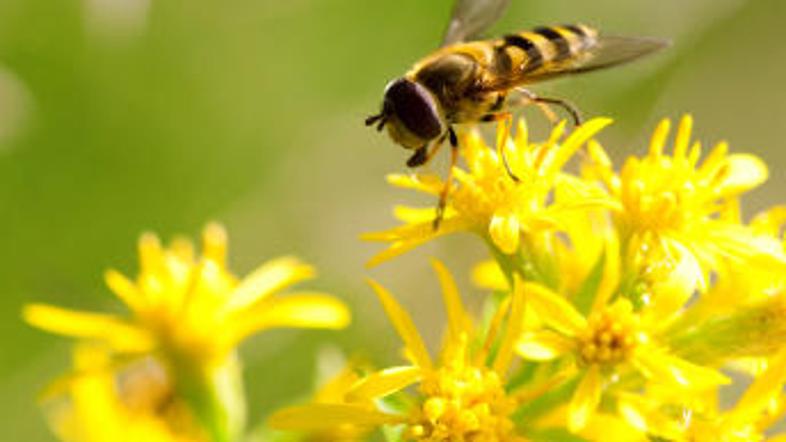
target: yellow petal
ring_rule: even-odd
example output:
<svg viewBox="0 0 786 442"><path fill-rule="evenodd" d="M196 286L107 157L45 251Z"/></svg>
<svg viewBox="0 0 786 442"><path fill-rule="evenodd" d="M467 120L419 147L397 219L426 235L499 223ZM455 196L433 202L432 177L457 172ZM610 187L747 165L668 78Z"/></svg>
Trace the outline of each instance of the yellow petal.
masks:
<svg viewBox="0 0 786 442"><path fill-rule="evenodd" d="M662 119L653 134L650 143L649 154L649 158L654 160L661 156L671 127L671 121L667 119Z"/></svg>
<svg viewBox="0 0 786 442"><path fill-rule="evenodd" d="M562 336L554 332L545 330L535 331L525 332L516 344L516 350L522 357L528 360L539 361L545 361L554 359L569 352L574 348L573 341Z"/></svg>
<svg viewBox="0 0 786 442"><path fill-rule="evenodd" d="M433 222L436 216L436 207L418 208L400 205L396 205L393 210L395 218L404 223L409 224L416 224Z"/></svg>
<svg viewBox="0 0 786 442"><path fill-rule="evenodd" d="M748 154L734 154L727 157L724 172L724 176L718 190L724 194L734 194L755 188L768 179L768 169L765 163L761 159L754 155Z"/></svg>
<svg viewBox="0 0 786 442"><path fill-rule="evenodd" d="M105 281L110 290L134 312L139 313L145 301L143 294L138 289L135 284L119 272L112 270L110 270L105 273Z"/></svg>
<svg viewBox="0 0 786 442"><path fill-rule="evenodd" d="M278 291L297 282L314 277L315 272L311 266L304 264L294 257L282 257L265 263L243 279L232 293L227 303L226 308L228 312L244 309Z"/></svg>
<svg viewBox="0 0 786 442"><path fill-rule="evenodd" d="M786 380L786 350L782 350L776 355L770 359L768 368L765 372L755 378L754 382L747 389L732 411L730 418L740 422L751 422L764 411L770 405L771 401L781 393L783 385Z"/></svg>
<svg viewBox="0 0 786 442"><path fill-rule="evenodd" d="M164 259L162 247L159 238L153 233L147 232L142 234L138 242L138 250L140 266L140 273L144 274L151 273L157 273L162 268Z"/></svg>
<svg viewBox="0 0 786 442"><path fill-rule="evenodd" d="M682 308L694 294L697 289L705 290L704 275L698 262L692 253L677 241L670 241L664 240L676 260L674 267L665 277L653 282L651 302L644 315L646 321L651 321L652 328L659 331L670 325L673 318L680 314Z"/></svg>
<svg viewBox="0 0 786 442"><path fill-rule="evenodd" d="M433 368L432 362L424 343L410 316L387 290L375 281L369 279L368 282L377 295L394 327L404 343L407 349L412 356L416 365L424 370Z"/></svg>
<svg viewBox="0 0 786 442"><path fill-rule="evenodd" d="M311 404L303 406L287 408L273 414L268 421L270 427L281 430L310 431L328 430L343 425L352 425L360 427L371 427L388 424L394 424L402 422L404 418L383 413L365 406L345 404Z"/></svg>
<svg viewBox="0 0 786 442"><path fill-rule="evenodd" d="M687 157L693 125L693 119L691 115L684 115L680 121L675 139L673 154L675 159L681 159Z"/></svg>
<svg viewBox="0 0 786 442"><path fill-rule="evenodd" d="M694 389L704 389L732 383L730 379L716 370L694 364L678 357L670 355L663 351L649 346L638 347L632 362L645 376L656 381L673 383Z"/></svg>
<svg viewBox="0 0 786 442"><path fill-rule="evenodd" d="M667 440L683 440L685 435L685 429L680 420L676 420L664 413L660 402L657 398L637 395L621 392L614 395L617 397L617 411L629 424L644 433L661 437Z"/></svg>
<svg viewBox="0 0 786 442"><path fill-rule="evenodd" d="M389 174L387 178L388 183L394 186L407 189L419 191L435 195L437 195L441 192L443 185L442 181L437 175L413 174Z"/></svg>
<svg viewBox="0 0 786 442"><path fill-rule="evenodd" d="M411 366L388 368L371 374L361 379L355 383L347 393L346 398L349 401L360 401L380 398L403 389L419 380L422 376L422 372L420 368Z"/></svg>
<svg viewBox="0 0 786 442"><path fill-rule="evenodd" d="M480 263L473 268L471 278L473 283L480 288L498 291L504 291L509 289L509 284L504 274L497 263L491 259Z"/></svg>
<svg viewBox="0 0 786 442"><path fill-rule="evenodd" d="M551 173L555 173L560 170L575 153L577 150L604 128L614 121L609 118L593 118L575 129L562 144L550 167Z"/></svg>
<svg viewBox="0 0 786 442"><path fill-rule="evenodd" d="M454 217L452 218L446 215L437 231L434 230L432 221L416 224L409 224L385 231L368 233L361 235L361 239L365 241L391 242L390 246L370 259L366 264L367 269L373 267L407 252L435 238L459 231L466 230L469 225L468 219Z"/></svg>
<svg viewBox="0 0 786 442"><path fill-rule="evenodd" d="M351 315L347 307L339 300L329 295L315 292L299 292L259 304L252 308L243 310L230 318L226 326L232 329L230 335L236 342L251 334L264 329L283 327L290 328L317 328L338 329L346 327L350 322Z"/></svg>
<svg viewBox="0 0 786 442"><path fill-rule="evenodd" d="M442 290L443 299L446 309L448 320L449 331L454 339L458 339L463 333L469 333L472 326L470 319L466 312L455 282L452 276L442 262L432 258L432 265L439 279Z"/></svg>
<svg viewBox="0 0 786 442"><path fill-rule="evenodd" d="M602 391L602 377L599 369L597 365L591 365L581 380L573 396L569 405L568 416L568 426L571 432L575 432L579 431L586 426L589 420L595 412L600 402Z"/></svg>
<svg viewBox="0 0 786 442"><path fill-rule="evenodd" d="M114 349L121 352L143 352L151 350L154 346L153 340L149 334L137 327L112 315L76 311L40 304L32 304L24 307L23 314L25 321L34 326L47 331L72 337L101 340L106 342Z"/></svg>
<svg viewBox="0 0 786 442"><path fill-rule="evenodd" d="M524 283L524 292L530 307L537 313L541 320L553 328L566 335L571 336L575 336L586 328L587 324L586 320L566 299L547 288L538 284L532 283Z"/></svg>
<svg viewBox="0 0 786 442"><path fill-rule="evenodd" d="M217 263L221 267L225 267L228 245L228 237L225 227L219 223L213 222L205 226L202 233L202 244L203 248L202 253L203 257Z"/></svg>
<svg viewBox="0 0 786 442"><path fill-rule="evenodd" d="M497 212L492 216L489 227L489 232L494 243L504 254L513 254L518 249L520 238L520 226L518 218L513 212Z"/></svg>
<svg viewBox="0 0 786 442"><path fill-rule="evenodd" d="M751 221L750 225L754 230L756 234L765 234L774 237L778 237L782 226L786 225L786 205L777 205L767 209L764 211L757 214Z"/></svg>
<svg viewBox="0 0 786 442"><path fill-rule="evenodd" d="M511 301L511 297L506 297L496 306L496 310L490 320L487 329L485 341L481 351L475 355L475 364L480 365L485 364L488 356L497 341L497 337L504 320L510 308Z"/></svg>
<svg viewBox="0 0 786 442"><path fill-rule="evenodd" d="M614 235L610 235L605 242L605 252L603 256L604 262L603 274L594 299L591 311L600 311L608 302L619 287L620 275L620 254L618 238Z"/></svg>
<svg viewBox="0 0 786 442"><path fill-rule="evenodd" d="M497 355L494 361L493 367L496 372L504 377L509 367L513 352L515 343L520 336L523 325L525 314L525 306L524 285L519 275L517 273L514 278L514 291L512 295L510 315L508 319L507 328L500 344Z"/></svg>

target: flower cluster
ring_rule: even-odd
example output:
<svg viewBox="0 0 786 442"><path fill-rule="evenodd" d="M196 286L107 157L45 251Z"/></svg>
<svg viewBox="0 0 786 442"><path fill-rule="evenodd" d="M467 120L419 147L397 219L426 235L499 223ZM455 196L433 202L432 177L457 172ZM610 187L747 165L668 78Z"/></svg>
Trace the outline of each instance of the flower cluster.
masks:
<svg viewBox="0 0 786 442"><path fill-rule="evenodd" d="M180 238L164 249L156 235L144 234L139 241L140 271L134 281L111 269L105 275L110 290L131 310L128 316L77 311L41 304L27 305L22 314L28 323L44 330L78 339L72 373L55 383L45 395L54 431L65 440L83 442L126 441L235 441L243 431L245 415L240 361L235 348L247 336L270 328L293 327L342 328L349 322L349 311L340 301L326 294L310 291L278 296L279 292L293 284L313 277L314 269L292 257L279 258L264 264L239 281L226 267L227 241L223 227L213 223L204 229L201 256L196 258L192 242Z"/></svg>
<svg viewBox="0 0 786 442"><path fill-rule="evenodd" d="M783 232L786 210L777 206L745 223L740 214L740 196L767 180L767 167L755 155L731 154L722 142L703 156L700 143L691 141L692 118L682 118L671 149L667 149L670 121L660 123L644 157L629 157L618 170L595 137L611 121L594 118L566 136L564 124L556 126L546 142L531 142L523 120L512 138L505 123L499 125L496 146L488 146L476 130L465 134L461 141L464 166L454 168L455 185L428 174L393 175L388 178L393 185L434 195L451 185L442 228L432 230L433 208L398 207L395 212L403 224L388 230L366 234L363 238L389 245L369 262L373 267L428 241L457 232L469 232L482 238L492 258L479 264L472 275L480 287L491 291L486 322L478 324L464 308L450 276L440 262L435 264L449 318L440 358L432 360L408 315L382 286L372 284L404 344L409 365L363 374L334 403L302 405L281 410L269 419L272 426L308 434L339 426L364 429L380 425L394 441L642 440L759 441L785 411L782 391L786 378L786 286L783 276L786 266Z"/></svg>
<svg viewBox="0 0 786 442"><path fill-rule="evenodd" d="M598 117L568 132L565 123L557 124L544 142L532 142L522 119L512 136L507 122L499 123L495 146L489 146L475 129L460 136L462 163L452 170L453 183L430 174L391 175L391 184L435 196L448 192L443 221L435 228L435 208L396 207L399 226L363 236L388 246L367 264L375 266L437 238L464 231L481 238L490 253L470 274L478 287L487 293L482 314L469 310L452 275L441 261L432 260L447 318L439 352L432 352L407 310L390 291L372 279L369 283L403 345L403 362L379 369L351 362L306 401L296 401L267 417L256 436L275 441L360 441L383 434L389 442L646 441L760 441L774 434L786 411L786 233L786 207L773 207L747 220L741 215L741 197L767 180L767 166L754 155L733 153L721 142L703 156L701 144L692 140L692 118L685 116L670 144L670 120L659 123L645 155L629 157L617 168L596 137L612 121ZM226 234L218 225L205 228L201 258L196 258L190 243L178 239L165 249L152 234L140 240L140 273L134 281L110 270L106 283L131 312L124 316L73 311L45 305L27 305L24 319L41 329L77 338L73 370L46 391L47 414L54 430L64 441L138 441L235 442L243 439L245 411L237 346L248 335L273 327L341 328L350 320L345 306L327 294L307 292L279 296L278 292L313 275L312 268L291 257L268 262L240 281L226 269Z"/></svg>

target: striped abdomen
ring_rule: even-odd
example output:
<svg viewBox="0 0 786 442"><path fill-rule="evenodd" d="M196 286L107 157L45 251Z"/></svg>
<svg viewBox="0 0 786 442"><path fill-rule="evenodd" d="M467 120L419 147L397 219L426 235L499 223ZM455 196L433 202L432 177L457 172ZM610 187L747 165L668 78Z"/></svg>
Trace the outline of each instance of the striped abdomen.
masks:
<svg viewBox="0 0 786 442"><path fill-rule="evenodd" d="M549 70L551 66L583 56L586 52L596 44L597 31L587 26L579 24L557 26L541 27L533 30L507 35L500 39L493 41L494 51L494 60L491 66L495 75L503 76L519 76L533 74L537 71Z"/></svg>

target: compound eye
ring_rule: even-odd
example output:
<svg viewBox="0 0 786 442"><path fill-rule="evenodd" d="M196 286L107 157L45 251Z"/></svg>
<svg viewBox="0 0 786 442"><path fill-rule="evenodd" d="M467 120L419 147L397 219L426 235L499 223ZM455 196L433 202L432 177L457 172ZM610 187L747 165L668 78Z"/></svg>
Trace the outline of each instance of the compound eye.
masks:
<svg viewBox="0 0 786 442"><path fill-rule="evenodd" d="M430 140L439 136L442 131L442 126L433 97L425 88L414 82L404 79L400 79L393 82L388 88L385 95L385 105L387 112L395 114L408 130L417 136L425 140Z"/></svg>

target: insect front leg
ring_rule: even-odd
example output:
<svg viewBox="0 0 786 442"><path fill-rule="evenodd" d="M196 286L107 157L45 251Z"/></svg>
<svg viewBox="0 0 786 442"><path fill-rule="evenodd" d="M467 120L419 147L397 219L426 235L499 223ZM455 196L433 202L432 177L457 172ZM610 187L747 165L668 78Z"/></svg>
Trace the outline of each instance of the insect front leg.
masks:
<svg viewBox="0 0 786 442"><path fill-rule="evenodd" d="M504 147L510 135L510 130L513 120L511 112L498 112L487 114L481 117L481 121L486 122L497 121L501 121L504 129L498 133L496 144L497 155L500 157L508 175L515 182L520 182L520 180L513 172L507 159Z"/></svg>
<svg viewBox="0 0 786 442"><path fill-rule="evenodd" d="M521 88L517 88L516 91L520 93L523 104L529 103L529 102L537 104L551 122L555 123L556 118L555 116L548 107L548 105L555 105L560 107L570 114L575 126L580 126L582 123L582 119L578 110L573 104L563 99L544 97L539 96L527 89Z"/></svg>
<svg viewBox="0 0 786 442"><path fill-rule="evenodd" d="M453 172L458 160L458 139L452 127L449 127L446 134L449 139L451 150L450 165L444 185L440 193L436 214L436 216L432 224L433 230L437 231L443 218L449 192L452 182L453 176Z"/></svg>
<svg viewBox="0 0 786 442"><path fill-rule="evenodd" d="M432 145L430 151L427 144L417 149L413 155L407 160L406 165L409 167L415 167L423 165L429 162L436 154L440 149L445 140L449 135L449 131L447 131L437 139Z"/></svg>

